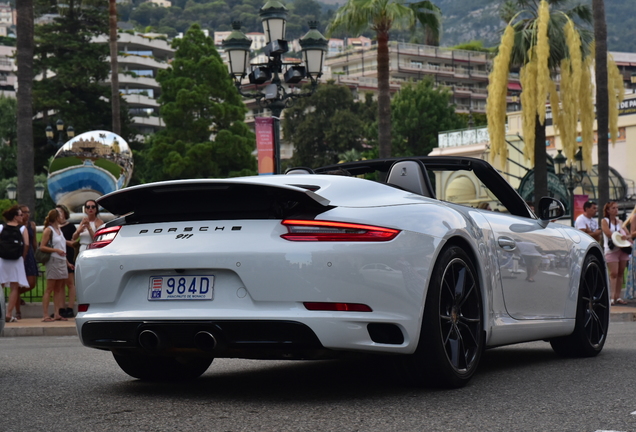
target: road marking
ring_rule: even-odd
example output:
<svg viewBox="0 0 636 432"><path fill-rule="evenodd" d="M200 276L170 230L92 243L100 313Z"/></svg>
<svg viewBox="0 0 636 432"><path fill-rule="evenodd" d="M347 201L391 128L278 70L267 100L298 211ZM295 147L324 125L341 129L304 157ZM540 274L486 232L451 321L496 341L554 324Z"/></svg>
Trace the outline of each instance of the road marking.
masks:
<svg viewBox="0 0 636 432"><path fill-rule="evenodd" d="M550 271L542 271L543 274L555 276L563 276L562 274Z"/></svg>

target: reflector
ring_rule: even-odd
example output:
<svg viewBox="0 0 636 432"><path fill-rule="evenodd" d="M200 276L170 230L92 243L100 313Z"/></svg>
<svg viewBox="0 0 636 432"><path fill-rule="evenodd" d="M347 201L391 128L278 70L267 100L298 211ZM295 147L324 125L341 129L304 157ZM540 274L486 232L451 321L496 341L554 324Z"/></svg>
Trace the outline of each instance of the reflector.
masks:
<svg viewBox="0 0 636 432"><path fill-rule="evenodd" d="M372 309L368 305L355 303L340 303L318 302L304 302L304 306L305 306L307 310L318 311L335 311L358 312L372 312Z"/></svg>

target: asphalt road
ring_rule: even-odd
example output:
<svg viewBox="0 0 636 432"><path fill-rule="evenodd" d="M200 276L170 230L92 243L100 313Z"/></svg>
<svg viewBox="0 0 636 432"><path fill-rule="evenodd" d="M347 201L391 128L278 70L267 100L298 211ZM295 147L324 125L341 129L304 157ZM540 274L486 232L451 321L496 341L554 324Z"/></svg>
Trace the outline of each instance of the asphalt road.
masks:
<svg viewBox="0 0 636 432"><path fill-rule="evenodd" d="M76 337L34 337L0 338L0 431L397 431L636 431L636 323L612 323L609 341L601 355L592 359L563 359L554 355L547 343L537 342L495 349L485 352L479 372L465 389L450 391L417 389L397 381L390 362L377 360L296 362L219 359L199 380L185 384L158 384L138 382L121 372L109 353L82 347Z"/></svg>

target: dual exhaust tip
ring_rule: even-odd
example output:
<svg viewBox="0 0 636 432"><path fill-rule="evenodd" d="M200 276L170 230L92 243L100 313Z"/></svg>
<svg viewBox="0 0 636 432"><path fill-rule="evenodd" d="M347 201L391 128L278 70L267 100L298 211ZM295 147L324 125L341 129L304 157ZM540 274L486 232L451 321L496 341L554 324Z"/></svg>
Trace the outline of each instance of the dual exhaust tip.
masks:
<svg viewBox="0 0 636 432"><path fill-rule="evenodd" d="M138 340L139 344L144 350L151 351L155 351L163 348L164 342L160 334L153 330L145 329L139 335ZM210 352L214 351L217 345L217 341L214 335L207 331L198 331L194 337L194 343L197 348L203 351Z"/></svg>

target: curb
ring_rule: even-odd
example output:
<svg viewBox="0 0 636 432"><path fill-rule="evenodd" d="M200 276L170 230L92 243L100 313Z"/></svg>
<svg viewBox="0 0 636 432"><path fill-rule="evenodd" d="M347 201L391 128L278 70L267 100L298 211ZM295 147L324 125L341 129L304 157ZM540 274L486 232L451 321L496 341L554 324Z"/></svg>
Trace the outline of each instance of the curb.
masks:
<svg viewBox="0 0 636 432"><path fill-rule="evenodd" d="M1 336L7 338L11 338L25 336L78 336L77 331L74 325L71 327L10 327L5 326Z"/></svg>
<svg viewBox="0 0 636 432"><path fill-rule="evenodd" d="M621 313L615 312L617 313L610 313L610 322L632 322L636 321L636 313L634 312L619 312Z"/></svg>

